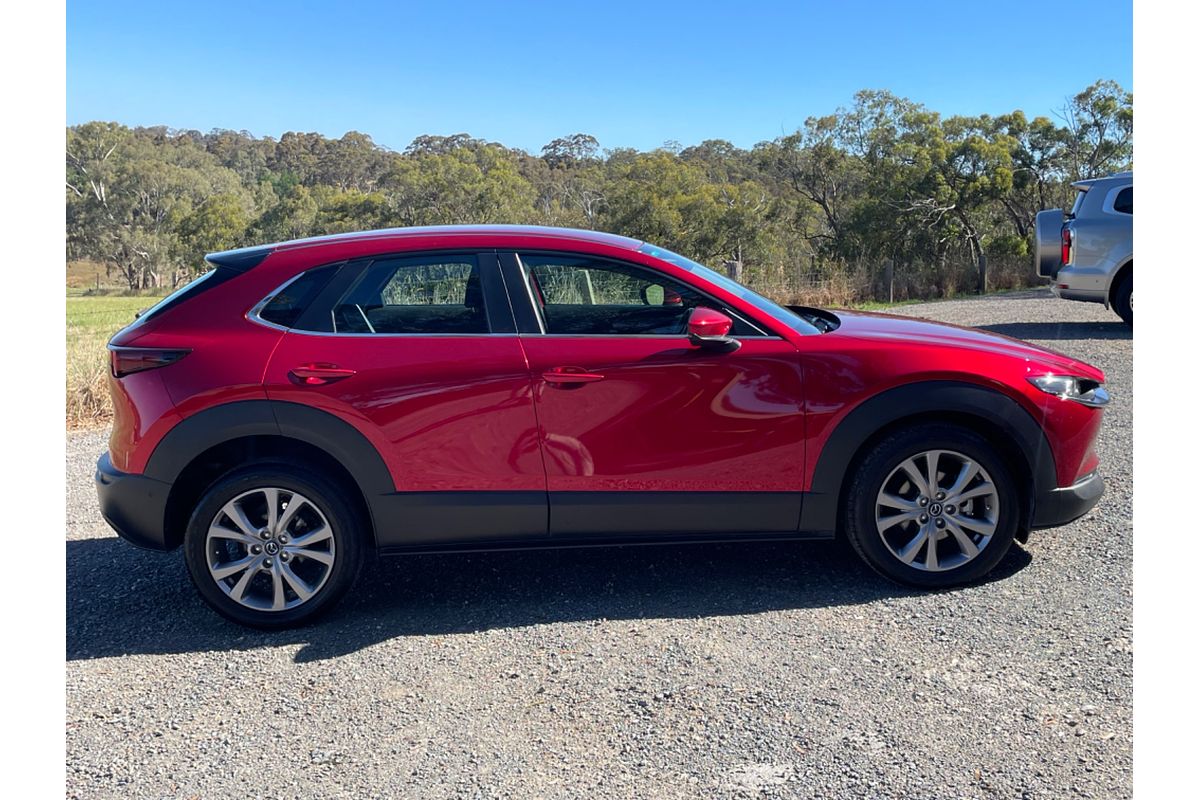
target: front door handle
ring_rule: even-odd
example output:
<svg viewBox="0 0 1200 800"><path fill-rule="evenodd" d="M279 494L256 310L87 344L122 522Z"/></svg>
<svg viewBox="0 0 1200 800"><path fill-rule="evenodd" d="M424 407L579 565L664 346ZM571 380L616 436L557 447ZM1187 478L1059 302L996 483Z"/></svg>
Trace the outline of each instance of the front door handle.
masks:
<svg viewBox="0 0 1200 800"><path fill-rule="evenodd" d="M323 385L352 376L357 373L355 369L341 368L334 364L324 363L310 363L295 367L288 373L299 382L305 385Z"/></svg>
<svg viewBox="0 0 1200 800"><path fill-rule="evenodd" d="M577 367L556 367L543 373L542 377L545 382L552 384L578 384L596 382L605 379L603 374L589 372Z"/></svg>

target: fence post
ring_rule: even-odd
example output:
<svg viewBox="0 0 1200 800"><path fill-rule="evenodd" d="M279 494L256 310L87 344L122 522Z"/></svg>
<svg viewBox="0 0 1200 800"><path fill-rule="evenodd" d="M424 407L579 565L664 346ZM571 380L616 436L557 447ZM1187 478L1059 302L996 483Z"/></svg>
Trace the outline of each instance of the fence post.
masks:
<svg viewBox="0 0 1200 800"><path fill-rule="evenodd" d="M737 260L728 260L724 262L729 277L735 281L741 283L742 277L742 262Z"/></svg>
<svg viewBox="0 0 1200 800"><path fill-rule="evenodd" d="M987 291L987 259L985 255L981 253L978 260L978 292L984 295Z"/></svg>
<svg viewBox="0 0 1200 800"><path fill-rule="evenodd" d="M888 303L894 303L894 261L888 258L884 263L885 282L887 287L888 297Z"/></svg>

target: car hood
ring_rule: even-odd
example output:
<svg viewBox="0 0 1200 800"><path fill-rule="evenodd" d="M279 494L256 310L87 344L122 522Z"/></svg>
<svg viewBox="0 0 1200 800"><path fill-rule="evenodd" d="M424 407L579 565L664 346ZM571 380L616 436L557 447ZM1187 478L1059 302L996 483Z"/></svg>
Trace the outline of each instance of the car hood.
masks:
<svg viewBox="0 0 1200 800"><path fill-rule="evenodd" d="M985 352L1032 361L1056 374L1067 374L1104 381L1102 370L1065 354L1018 339L976 328L964 327L917 318L886 314L837 310L836 315L840 323L837 329L826 335L889 342L901 341Z"/></svg>

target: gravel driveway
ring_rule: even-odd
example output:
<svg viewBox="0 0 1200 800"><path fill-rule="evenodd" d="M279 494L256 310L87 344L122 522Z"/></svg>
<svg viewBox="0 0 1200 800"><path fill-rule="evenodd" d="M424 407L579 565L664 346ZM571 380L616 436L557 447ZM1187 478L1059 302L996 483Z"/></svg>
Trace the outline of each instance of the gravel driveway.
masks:
<svg viewBox="0 0 1200 800"><path fill-rule="evenodd" d="M834 543L639 548L416 557L376 562L347 601L314 628L273 634L251 632L224 622L200 603L178 556L142 552L119 541L97 513L91 473L107 434L78 432L67 437L67 795L74 797L622 797L1117 798L1131 795L1131 561L1132 343L1129 331L1101 306L1066 302L1037 291L901 308L901 313L972 325L1046 344L1104 368L1114 396L1099 443L1108 492L1089 517L1016 546L987 584L940 594L912 594L877 577Z"/></svg>

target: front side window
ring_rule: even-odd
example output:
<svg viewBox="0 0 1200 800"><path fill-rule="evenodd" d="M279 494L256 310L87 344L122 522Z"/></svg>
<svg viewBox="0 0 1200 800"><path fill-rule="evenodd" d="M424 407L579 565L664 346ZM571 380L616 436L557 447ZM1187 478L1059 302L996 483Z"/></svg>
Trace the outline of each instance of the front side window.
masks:
<svg viewBox="0 0 1200 800"><path fill-rule="evenodd" d="M1133 202L1132 187L1128 187L1121 190L1114 199L1113 208L1115 212L1133 215Z"/></svg>
<svg viewBox="0 0 1200 800"><path fill-rule="evenodd" d="M332 311L333 332L361 334L487 334L489 329L477 260L471 255L387 258L372 262L334 305Z"/></svg>
<svg viewBox="0 0 1200 800"><path fill-rule="evenodd" d="M726 311L709 298L690 287L655 272L634 266L581 256L522 254L520 258L546 333L562 335L681 335L685 333L688 314L695 307L702 306ZM762 335L756 328L735 317L734 335Z"/></svg>
<svg viewBox="0 0 1200 800"><path fill-rule="evenodd" d="M800 316L725 276L697 262L667 250L648 244L643 244L638 251L680 267L738 297L776 321L804 335L820 334L821 330Z"/></svg>

